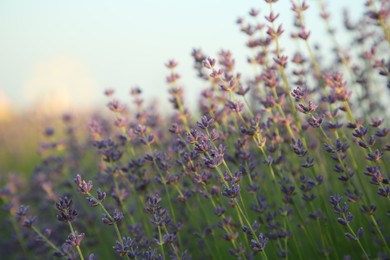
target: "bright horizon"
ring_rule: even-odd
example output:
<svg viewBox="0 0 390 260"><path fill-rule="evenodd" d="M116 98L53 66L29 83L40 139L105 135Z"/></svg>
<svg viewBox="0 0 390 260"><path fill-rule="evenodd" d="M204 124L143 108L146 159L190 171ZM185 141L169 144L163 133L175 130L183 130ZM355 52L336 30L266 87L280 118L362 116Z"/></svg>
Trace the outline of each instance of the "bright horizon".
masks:
<svg viewBox="0 0 390 260"><path fill-rule="evenodd" d="M168 87L165 81L167 71L163 64L170 59L175 59L180 64L177 70L182 76L180 82L186 92L186 99L190 106L196 103L199 92L205 87L201 81L196 79L191 53L193 48L200 48L213 58L220 49L231 50L237 62L237 71L242 72L244 77L253 75L246 64L246 59L250 52L245 46L246 36L240 32L236 20L239 16L249 20L247 13L252 8L261 9L260 22L264 22L264 15L268 15L269 9L265 2L257 0L239 1L181 1L177 0L163 1L116 1L115 5L104 1L69 1L65 2L45 0L33 1L12 1L8 0L0 2L0 29L3 39L0 43L0 102L2 98L17 109L25 110L35 104L55 101L55 105L71 109L95 105L104 106L106 102L102 92L108 88L113 88L121 100L130 102L130 87L138 86L142 89L147 103L158 98L161 105L167 105ZM337 28L342 26L342 7L348 6L353 19L362 13L364 1L345 1L328 1L332 25ZM291 1L279 1L273 10L281 15L277 22L282 23L285 29L282 39L290 52L298 48L289 42L289 34L292 22ZM319 17L318 1L307 1L310 6L306 14L312 41L317 44L324 32L324 25ZM328 39L320 42L324 48L330 48ZM336 35L344 42L341 32Z"/></svg>

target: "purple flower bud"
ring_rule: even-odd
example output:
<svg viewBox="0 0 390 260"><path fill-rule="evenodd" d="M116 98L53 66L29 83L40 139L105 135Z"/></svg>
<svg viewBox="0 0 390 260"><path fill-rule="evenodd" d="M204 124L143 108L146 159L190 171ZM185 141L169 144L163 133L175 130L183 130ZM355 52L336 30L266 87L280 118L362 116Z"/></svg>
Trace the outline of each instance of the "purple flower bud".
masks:
<svg viewBox="0 0 390 260"><path fill-rule="evenodd" d="M106 196L106 192L102 192L100 188L99 187L97 192L98 198L98 199L101 203L102 202L105 200Z"/></svg>
<svg viewBox="0 0 390 260"><path fill-rule="evenodd" d="M211 126L214 121L213 117L208 119L206 115L204 115L201 117L201 121L199 121L197 122L197 126L202 129L206 129L210 126Z"/></svg>
<svg viewBox="0 0 390 260"><path fill-rule="evenodd" d="M351 240L355 240L354 241L358 239L353 235L351 233L347 232L346 234L345 232L345 236Z"/></svg>
<svg viewBox="0 0 390 260"><path fill-rule="evenodd" d="M292 144L290 145L294 152L295 153L300 157L302 157L306 155L307 151L304 147L303 143L302 143L301 139L298 139L297 141L294 139L292 139Z"/></svg>
<svg viewBox="0 0 390 260"><path fill-rule="evenodd" d="M362 238L363 234L364 234L364 230L363 227L360 227L357 232L357 235L358 239Z"/></svg>
<svg viewBox="0 0 390 260"><path fill-rule="evenodd" d="M217 216L220 216L224 214L226 210L225 208L217 206L218 207L214 210L214 214Z"/></svg>
<svg viewBox="0 0 390 260"><path fill-rule="evenodd" d="M317 109L317 105L314 102L310 101L309 102L307 106L306 106L300 103L296 106L297 110L305 114L312 114Z"/></svg>
<svg viewBox="0 0 390 260"><path fill-rule="evenodd" d="M58 212L57 217L58 220L62 222L71 222L75 219L78 214L78 212L77 211L73 209L69 209L69 210L61 212Z"/></svg>
<svg viewBox="0 0 390 260"><path fill-rule="evenodd" d="M266 18L265 19L271 23L272 23L278 18L280 14L276 14L276 15L271 11L269 15L264 17Z"/></svg>
<svg viewBox="0 0 390 260"><path fill-rule="evenodd" d="M352 221L354 216L353 215L350 211L349 213L348 211L346 219L348 223Z"/></svg>
<svg viewBox="0 0 390 260"><path fill-rule="evenodd" d="M354 132L355 133L352 133L353 136L357 138L361 138L365 136L367 133L368 129L362 126L360 128L356 128Z"/></svg>
<svg viewBox="0 0 390 260"><path fill-rule="evenodd" d="M64 242L72 246L80 246L81 242L83 239L85 235L84 233L78 234L78 231L75 231L74 234L69 234L68 239Z"/></svg>
<svg viewBox="0 0 390 260"><path fill-rule="evenodd" d="M109 89L104 90L104 95L106 95L108 97L112 96L115 92L115 90L111 88L107 88Z"/></svg>
<svg viewBox="0 0 390 260"><path fill-rule="evenodd" d="M370 161L379 161L382 157L384 153L384 152L377 149L376 149L374 153L368 153L366 159Z"/></svg>
<svg viewBox="0 0 390 260"><path fill-rule="evenodd" d="M303 27L302 26L300 33L299 31L298 37L306 41L309 37L310 35L310 31L308 31Z"/></svg>
<svg viewBox="0 0 390 260"><path fill-rule="evenodd" d="M384 121L383 119L373 118L372 117L370 125L373 127L379 128L377 127L381 126Z"/></svg>
<svg viewBox="0 0 390 260"><path fill-rule="evenodd" d="M167 68L171 69L175 68L178 64L174 59L172 59L168 61L165 65Z"/></svg>
<svg viewBox="0 0 390 260"><path fill-rule="evenodd" d="M74 179L74 181L78 187L77 186L77 191L83 194L85 194L89 193L92 189L93 188L93 184L91 180L87 183L84 179L83 181L81 177L78 173Z"/></svg>
<svg viewBox="0 0 390 260"><path fill-rule="evenodd" d="M377 130L375 134L377 137L386 137L390 131L390 128L382 128L384 129Z"/></svg>
<svg viewBox="0 0 390 260"><path fill-rule="evenodd" d="M37 217L35 216L27 216L24 221L23 223L23 227L24 226L28 228L32 228L31 227L37 219Z"/></svg>
<svg viewBox="0 0 390 260"><path fill-rule="evenodd" d="M244 106L244 104L238 101L234 102L233 102L229 100L228 99L226 106L232 110L233 111L238 113L242 111Z"/></svg>
<svg viewBox="0 0 390 260"><path fill-rule="evenodd" d="M18 217L19 218L24 217L22 216L26 216L26 214L27 214L29 210L29 206L23 205L21 205L18 209L16 213L16 214Z"/></svg>
<svg viewBox="0 0 390 260"><path fill-rule="evenodd" d="M64 212L69 210L72 203L72 200L70 199L66 196L64 197L59 199L59 203L58 201L55 205L56 209L60 211L60 212Z"/></svg>
<svg viewBox="0 0 390 260"><path fill-rule="evenodd" d="M257 241L254 239L251 240L250 243L251 248L256 252L259 252L264 250L267 243L269 239L262 233L260 233L258 237L258 241Z"/></svg>
<svg viewBox="0 0 390 260"><path fill-rule="evenodd" d="M121 104L119 100L115 99L114 100L108 103L107 106L110 110L114 112L119 113L123 112L126 108L125 105Z"/></svg>
<svg viewBox="0 0 390 260"><path fill-rule="evenodd" d="M358 142L359 146L361 146L363 148L368 149L369 147L366 143L360 140Z"/></svg>
<svg viewBox="0 0 390 260"><path fill-rule="evenodd" d="M223 191L220 193L224 196L230 198L235 198L239 195L240 189L241 191L239 184L232 184L229 188L227 185L223 184L222 183L222 187Z"/></svg>
<svg viewBox="0 0 390 260"><path fill-rule="evenodd" d="M98 201L91 197L86 197L86 199L88 202L89 206L94 207L96 207L98 205Z"/></svg>
<svg viewBox="0 0 390 260"><path fill-rule="evenodd" d="M216 60L209 57L203 61L203 66L209 69L213 69L214 65L215 67L216 61Z"/></svg>
<svg viewBox="0 0 390 260"><path fill-rule="evenodd" d="M132 253L130 252L135 250L132 248L135 244L136 241L133 239L129 237L123 237L122 239L123 243L120 243L120 241L116 240L116 243L114 247L113 247L116 252L121 256L125 256L130 254ZM136 256L134 256L130 258L134 258Z"/></svg>
<svg viewBox="0 0 390 260"><path fill-rule="evenodd" d="M370 215L374 215L375 211L376 211L376 207L375 205L371 205L369 209L368 209L366 205L362 205L360 209L361 211L362 212Z"/></svg>
<svg viewBox="0 0 390 260"><path fill-rule="evenodd" d="M389 197L390 193L390 186L386 186L382 187L379 187L377 194L378 192L378 195L386 197Z"/></svg>

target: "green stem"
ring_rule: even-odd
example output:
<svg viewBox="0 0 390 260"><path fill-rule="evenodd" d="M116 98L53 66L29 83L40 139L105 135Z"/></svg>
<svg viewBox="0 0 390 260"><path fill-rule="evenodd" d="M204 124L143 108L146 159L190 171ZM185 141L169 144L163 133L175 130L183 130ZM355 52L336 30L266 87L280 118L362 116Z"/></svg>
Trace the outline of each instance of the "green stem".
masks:
<svg viewBox="0 0 390 260"><path fill-rule="evenodd" d="M157 228L158 227L159 238L159 242L162 253L163 259L167 259L165 257L164 247L162 238L162 234L160 226L158 224Z"/></svg>
<svg viewBox="0 0 390 260"><path fill-rule="evenodd" d="M363 252L366 258L366 259L370 259L370 258L362 245L359 238L357 237L355 233L351 227L348 222L347 222L346 226L348 227L349 231L355 238L359 246ZM346 221L346 217L344 213L343 212L343 217L346 222L347 220Z"/></svg>
<svg viewBox="0 0 390 260"><path fill-rule="evenodd" d="M16 220L14 217L10 217L12 225L15 230L16 234L22 249L24 253L25 255L27 251L26 246L21 229Z"/></svg>
<svg viewBox="0 0 390 260"><path fill-rule="evenodd" d="M390 253L390 248L389 250L388 244L382 233L376 220L374 216L372 215L370 216L372 221L373 222L376 229L388 253Z"/></svg>
<svg viewBox="0 0 390 260"><path fill-rule="evenodd" d="M80 248L80 246L76 245L76 248L77 250L81 260L85 260L84 259L82 252ZM70 221L68 221L68 224L70 229L73 236L76 237L76 234L72 225Z"/></svg>
<svg viewBox="0 0 390 260"><path fill-rule="evenodd" d="M38 236L42 238L50 247L56 251L60 252L60 249L55 245L43 234L34 226L31 226L32 230L36 233L38 234Z"/></svg>
<svg viewBox="0 0 390 260"><path fill-rule="evenodd" d="M118 239L121 244L123 245L123 240L119 229L116 222L114 220L110 213L109 213L101 202L90 193L88 191L86 194L92 198L93 200L97 201L98 205L99 205L106 215L112 222ZM127 257L129 258L128 255Z"/></svg>

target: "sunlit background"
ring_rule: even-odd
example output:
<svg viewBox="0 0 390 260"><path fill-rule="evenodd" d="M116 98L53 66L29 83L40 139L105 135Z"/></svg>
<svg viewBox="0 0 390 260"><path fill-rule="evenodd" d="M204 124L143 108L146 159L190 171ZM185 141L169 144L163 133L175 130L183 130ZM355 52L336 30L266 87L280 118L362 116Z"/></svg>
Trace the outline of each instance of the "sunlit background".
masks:
<svg viewBox="0 0 390 260"><path fill-rule="evenodd" d="M208 0L186 1L181 0L147 1L122 0L110 1L86 0L82 1L38 0L1 0L0 5L0 118L12 113L27 111L34 108L52 112L67 110L71 111L104 105L103 90L113 87L124 102L129 96L129 90L134 86L141 87L148 101L157 99L161 105L166 104L168 98L165 77L167 73L163 63L173 58L179 62L178 72L183 76L180 81L186 92L186 102L193 107L197 101L196 96L203 88L202 82L196 79L191 53L193 48L200 48L210 56L216 55L221 48L232 51L237 63L237 68L242 72L244 77L252 72L246 65L246 59L250 52L245 47L246 36L240 32L236 21L238 17L246 17L250 8L261 9L261 22L269 12L269 6L262 0ZM328 0L328 9L332 15L331 22L337 29L337 36L343 44L343 35L341 31L343 7L347 7L354 18L362 14L364 1L346 0L340 1ZM314 43L320 41L322 48L332 48L325 35L325 27L319 16L319 1L308 1L310 8L305 14ZM290 1L284 0L279 2L275 8L282 16L279 20L287 30L282 37L282 43L288 52L298 49L289 39L288 32L292 25L293 19Z"/></svg>

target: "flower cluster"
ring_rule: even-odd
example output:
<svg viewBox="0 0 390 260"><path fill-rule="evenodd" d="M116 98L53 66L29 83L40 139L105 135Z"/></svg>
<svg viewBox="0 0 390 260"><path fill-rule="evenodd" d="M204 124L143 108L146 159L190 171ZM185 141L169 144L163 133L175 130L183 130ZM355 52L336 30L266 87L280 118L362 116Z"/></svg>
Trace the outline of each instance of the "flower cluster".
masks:
<svg viewBox="0 0 390 260"><path fill-rule="evenodd" d="M388 119L390 60L387 54L390 50L389 1L366 1L366 10L361 20L352 21L346 11L344 15L344 33L350 41L348 45L341 44L332 24L334 20L323 2L291 1L291 8L277 12L278 0L266 0L256 9L250 9L249 17L236 20L240 31L245 34L251 55L247 59L254 71L241 73L232 51L222 49L213 58L197 48L192 51L196 74L204 87L199 97L197 111L192 111L186 102L185 89L181 86L180 63L171 58L165 65L168 70L167 81L171 113L145 101L141 88L137 86L130 90L131 103L120 100L112 88L105 91L108 113L64 115L61 123L48 120L37 150L42 160L17 158L16 169L34 164L34 168L19 174L12 173L1 179L0 202L2 206L0 229L3 236L11 239L0 241L0 252L12 259L49 259L54 256L70 259L94 259L169 259L389 259L390 145ZM333 45L332 52L313 44L316 28L305 20L306 13L317 9L310 6L315 4ZM281 20L286 10L294 14L294 25L289 33ZM292 50L282 41L286 38L301 45L298 51ZM21 121L16 133L28 128Z"/></svg>

